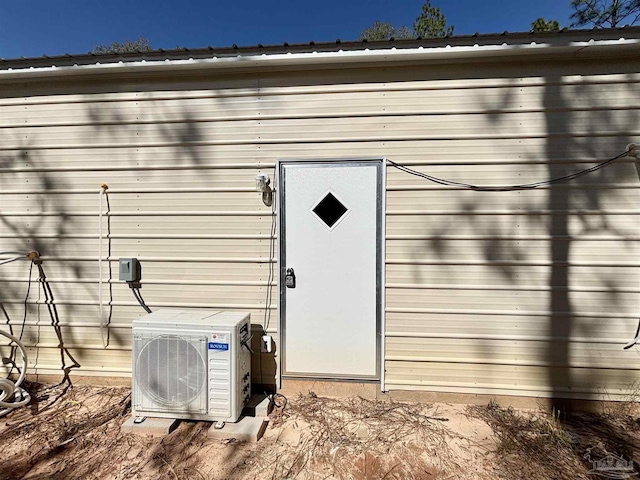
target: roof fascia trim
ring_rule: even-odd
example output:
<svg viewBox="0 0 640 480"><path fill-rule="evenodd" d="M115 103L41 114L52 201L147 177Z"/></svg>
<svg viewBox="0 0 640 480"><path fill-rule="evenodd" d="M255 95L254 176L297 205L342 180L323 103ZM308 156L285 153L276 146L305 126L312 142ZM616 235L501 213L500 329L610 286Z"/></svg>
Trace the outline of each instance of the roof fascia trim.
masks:
<svg viewBox="0 0 640 480"><path fill-rule="evenodd" d="M278 67L291 68L302 66L320 66L324 67L343 64L358 64L396 62L414 62L433 63L462 60L507 57L516 55L529 57L543 55L549 57L557 55L574 55L597 54L600 50L608 52L627 53L640 50L640 39L636 38L627 39L622 38L615 40L596 40L568 42L564 44L540 43L488 45L430 47L376 49L372 50L367 49L354 51L340 50L333 52L320 52L244 55L240 54L234 57L215 57L204 59L170 60L123 62L85 65L34 67L0 70L0 81L71 76L118 74L173 71L206 70L266 69Z"/></svg>

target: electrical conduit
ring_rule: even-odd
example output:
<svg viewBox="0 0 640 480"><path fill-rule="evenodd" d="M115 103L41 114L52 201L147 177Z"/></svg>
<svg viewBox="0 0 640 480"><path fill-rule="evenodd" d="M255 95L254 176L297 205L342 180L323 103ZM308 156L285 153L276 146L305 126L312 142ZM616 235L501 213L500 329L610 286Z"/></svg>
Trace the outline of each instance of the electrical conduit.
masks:
<svg viewBox="0 0 640 480"><path fill-rule="evenodd" d="M104 320L103 297L103 268L102 270L103 262L103 196L107 194L108 184L102 184L99 193L99 208L98 231L99 240L98 259L99 280L98 281L98 302L100 325L100 329L103 346L106 350L108 346L108 326Z"/></svg>

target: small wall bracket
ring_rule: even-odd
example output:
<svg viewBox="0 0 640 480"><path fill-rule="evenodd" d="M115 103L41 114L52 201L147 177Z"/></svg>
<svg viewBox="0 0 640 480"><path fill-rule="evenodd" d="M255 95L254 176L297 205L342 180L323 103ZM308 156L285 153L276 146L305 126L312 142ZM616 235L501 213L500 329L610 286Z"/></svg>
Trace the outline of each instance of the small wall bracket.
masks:
<svg viewBox="0 0 640 480"><path fill-rule="evenodd" d="M263 203L267 206L272 206L273 200L273 190L270 186L270 179L268 174L262 173L258 173L255 178L256 182L256 190L262 193L262 197Z"/></svg>

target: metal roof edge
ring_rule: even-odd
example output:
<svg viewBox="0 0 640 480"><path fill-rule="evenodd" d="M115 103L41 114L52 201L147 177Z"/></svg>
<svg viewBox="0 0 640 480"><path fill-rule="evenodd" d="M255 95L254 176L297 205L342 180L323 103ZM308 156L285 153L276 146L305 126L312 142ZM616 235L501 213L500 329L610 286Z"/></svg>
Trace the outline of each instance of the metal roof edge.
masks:
<svg viewBox="0 0 640 480"><path fill-rule="evenodd" d="M603 53L628 54L640 52L640 29L634 29L631 38L613 38L610 31L608 36L596 35L602 39L585 38L573 40L552 35L539 38L533 34L521 36L526 40L533 39L529 42L484 44L467 42L459 44L441 39L433 46L426 45L397 47L392 41L391 46L382 46L379 41L371 43L371 49L364 43L360 44L360 49L341 48L342 44L333 44L333 50L312 47L307 51L292 51L268 53L261 49L218 56L215 50L207 50L208 58L201 55L175 59L158 57L158 52L152 52L157 58L145 58L128 61L120 56L116 63L111 55L106 63L100 62L101 57L88 56L93 62L57 66L53 57L47 59L52 65L44 66L6 67L0 70L0 81L6 81L104 74L149 73L163 72L169 70L176 72L194 70L235 70L285 68L308 66L322 68L347 64L360 65L375 63L406 62L436 63L488 58L569 55L580 56ZM474 37L464 37L465 41ZM182 52L183 57L190 52ZM68 61L70 57L60 57ZM615 32L623 33L622 29ZM546 41L536 41L532 38Z"/></svg>

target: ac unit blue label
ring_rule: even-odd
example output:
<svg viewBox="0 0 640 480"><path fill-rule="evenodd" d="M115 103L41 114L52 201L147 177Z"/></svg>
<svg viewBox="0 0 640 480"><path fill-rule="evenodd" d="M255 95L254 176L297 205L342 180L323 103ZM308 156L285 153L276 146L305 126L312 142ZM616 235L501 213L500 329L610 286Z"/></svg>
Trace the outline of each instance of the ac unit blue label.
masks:
<svg viewBox="0 0 640 480"><path fill-rule="evenodd" d="M208 345L208 349L213 350L228 351L229 349L229 344L227 343L223 343L209 342Z"/></svg>

